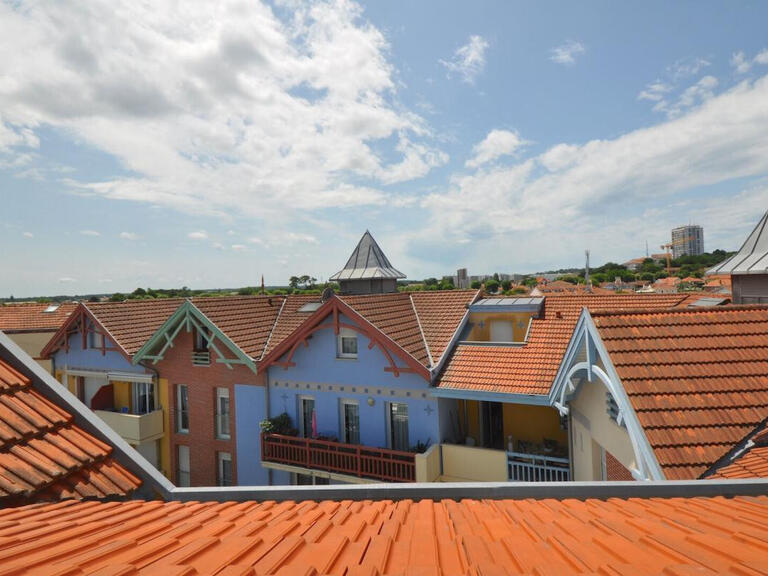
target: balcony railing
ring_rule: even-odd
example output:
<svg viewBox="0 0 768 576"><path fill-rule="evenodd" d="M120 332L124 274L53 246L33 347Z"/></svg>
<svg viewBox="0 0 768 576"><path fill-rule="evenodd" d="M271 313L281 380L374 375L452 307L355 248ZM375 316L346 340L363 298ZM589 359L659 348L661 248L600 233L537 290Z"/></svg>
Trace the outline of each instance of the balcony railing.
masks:
<svg viewBox="0 0 768 576"><path fill-rule="evenodd" d="M313 470L318 470L363 478L393 482L415 482L415 453L397 451L372 447L274 434L262 434L262 461L295 466Z"/></svg>
<svg viewBox="0 0 768 576"><path fill-rule="evenodd" d="M132 444L140 444L147 441L156 439L162 436L164 431L163 420L163 410L156 410L145 414L139 415L110 411L96 410L95 414L99 416L108 425L124 439Z"/></svg>
<svg viewBox="0 0 768 576"><path fill-rule="evenodd" d="M569 459L564 458L517 452L507 452L509 477L510 481L533 482L570 481Z"/></svg>

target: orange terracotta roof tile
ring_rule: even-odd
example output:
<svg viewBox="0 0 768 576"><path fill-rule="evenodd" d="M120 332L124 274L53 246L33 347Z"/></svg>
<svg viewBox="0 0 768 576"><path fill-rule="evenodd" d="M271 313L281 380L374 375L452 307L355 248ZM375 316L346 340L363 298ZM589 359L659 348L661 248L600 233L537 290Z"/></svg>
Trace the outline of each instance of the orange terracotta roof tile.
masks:
<svg viewBox="0 0 768 576"><path fill-rule="evenodd" d="M683 301L683 295L629 294L593 295L580 294L576 295L546 295L542 316L532 321L527 343L521 346L495 346L460 343L454 350L446 365L438 382L439 388L515 394L548 394L567 347L581 311L585 307L595 311L619 309L655 308L660 309L669 308Z"/></svg>
<svg viewBox="0 0 768 576"><path fill-rule="evenodd" d="M270 296L254 295L252 296L210 297L191 298L191 302L233 342L251 358L260 359L276 321L284 300L282 296Z"/></svg>
<svg viewBox="0 0 768 576"><path fill-rule="evenodd" d="M185 300L181 298L128 300L121 302L103 302L82 304L107 331L118 346L122 348L128 356L133 356L162 325Z"/></svg>
<svg viewBox="0 0 768 576"><path fill-rule="evenodd" d="M304 305L311 303L319 303L321 299L320 295L295 294L286 296L276 319L275 324L266 344L263 356L268 354L288 337L308 318L312 315L312 311L299 311Z"/></svg>
<svg viewBox="0 0 768 576"><path fill-rule="evenodd" d="M432 291L412 292L410 295L434 364L437 364L446 350L469 306L478 296L479 292L475 290L455 290L453 291Z"/></svg>
<svg viewBox="0 0 768 576"><path fill-rule="evenodd" d="M716 573L765 574L768 570L765 529L768 518L768 496L725 498L721 497L585 500L442 500L400 501L168 503L157 502L68 502L0 509L0 572L108 574L241 574L384 576L404 574L456 575L557 574L671 574Z"/></svg>
<svg viewBox="0 0 768 576"><path fill-rule="evenodd" d="M63 498L101 498L109 496L125 496L137 488L141 481L111 458L112 448L92 436L74 424L72 415L51 402L34 389L29 379L0 359L0 505Z"/></svg>
<svg viewBox="0 0 768 576"><path fill-rule="evenodd" d="M667 479L697 479L750 433L768 416L768 307L722 307L593 314L595 324L643 428Z"/></svg>
<svg viewBox="0 0 768 576"><path fill-rule="evenodd" d="M72 302L65 302L60 304L52 303L32 303L0 304L0 330L9 333L16 332L57 331L76 308L78 303ZM45 311L56 307L52 312Z"/></svg>

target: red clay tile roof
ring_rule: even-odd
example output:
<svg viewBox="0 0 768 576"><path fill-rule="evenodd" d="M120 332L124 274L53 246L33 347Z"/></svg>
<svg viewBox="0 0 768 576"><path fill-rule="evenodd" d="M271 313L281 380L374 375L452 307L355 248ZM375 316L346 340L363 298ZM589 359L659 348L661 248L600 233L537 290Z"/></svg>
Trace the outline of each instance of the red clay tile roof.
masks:
<svg viewBox="0 0 768 576"><path fill-rule="evenodd" d="M116 344L122 348L128 356L133 356L185 300L181 298L129 300L121 302L104 302L83 304L86 308L111 335Z"/></svg>
<svg viewBox="0 0 768 576"><path fill-rule="evenodd" d="M283 303L284 297L256 295L252 296L210 297L191 298L191 302L231 340L250 357L258 360L263 352Z"/></svg>
<svg viewBox="0 0 768 576"><path fill-rule="evenodd" d="M745 450L739 454L727 464L719 468L712 474L707 476L707 479L731 479L768 477L768 431L764 427L761 431L752 437Z"/></svg>
<svg viewBox="0 0 768 576"><path fill-rule="evenodd" d="M44 312L50 307L57 305L53 303L32 303L0 304L0 331L9 332L41 332L58 330L76 308L78 303L72 302L61 303L53 312Z"/></svg>
<svg viewBox="0 0 768 576"><path fill-rule="evenodd" d="M193 574L305 576L335 574L351 576L438 575L660 574L765 574L768 569L765 526L768 522L768 496L724 498L720 497L588 500L450 500L334 502L327 501L214 503L141 501L123 502L65 502L0 510L0 571L4 573L30 572L38 574L149 574L167 576Z"/></svg>
<svg viewBox="0 0 768 576"><path fill-rule="evenodd" d="M397 344L421 364L428 368L437 363L457 329L466 311L466 307L478 294L478 290L455 290L406 293L394 293L363 295L337 295L339 299ZM265 356L296 331L303 322L311 316L313 312L298 312L299 308L310 302L320 302L320 297L316 295L292 295L287 297L267 346Z"/></svg>
<svg viewBox="0 0 768 576"><path fill-rule="evenodd" d="M630 294L592 295L581 294L577 295L546 295L542 317L533 319L527 343L522 346L498 346L463 343L456 346L443 371L438 383L439 388L468 390L515 394L548 394L583 307L587 306L591 310L651 308L669 308L678 304L684 299L684 295Z"/></svg>
<svg viewBox="0 0 768 576"><path fill-rule="evenodd" d="M72 415L48 400L33 388L28 378L0 360L0 506L17 503L68 498L101 498L111 496L125 496L140 486L141 481L110 457L111 447L98 440L74 424Z"/></svg>
<svg viewBox="0 0 768 576"><path fill-rule="evenodd" d="M594 321L641 424L667 479L691 479L699 477L752 431L768 416L768 307L714 307L615 314L594 314Z"/></svg>

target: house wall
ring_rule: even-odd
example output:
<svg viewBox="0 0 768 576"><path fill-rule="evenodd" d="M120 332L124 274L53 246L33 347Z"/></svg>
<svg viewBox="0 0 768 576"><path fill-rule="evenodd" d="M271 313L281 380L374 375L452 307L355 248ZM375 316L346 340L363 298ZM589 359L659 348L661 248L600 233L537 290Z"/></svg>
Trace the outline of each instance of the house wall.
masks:
<svg viewBox="0 0 768 576"><path fill-rule="evenodd" d="M732 287L732 300L734 304L749 304L768 303L768 274L757 274L753 275L731 275Z"/></svg>
<svg viewBox="0 0 768 576"><path fill-rule="evenodd" d="M420 442L439 443L443 436L441 432L438 400L429 395L430 385L422 376L412 373L402 373L396 378L392 372L384 372L389 363L377 345L369 349L369 339L358 332L358 357L354 359L337 359L337 339L330 318L324 323L329 327L314 332L308 340L308 347L300 345L292 359L297 365L288 369L274 365L269 368L269 399L270 417L286 412L290 415L294 426L298 428L298 396L314 396L318 434L341 439L340 400L345 399L357 401L360 415L360 440L362 444L375 447L387 447L387 413L389 401L408 404L409 444L413 446ZM352 324L351 320L342 315L339 321ZM398 366L405 366L404 362L395 357ZM280 475L273 474L273 482L277 482Z"/></svg>
<svg viewBox="0 0 768 576"><path fill-rule="evenodd" d="M637 468L634 451L627 430L610 418L606 409L606 396L607 390L601 382L596 380L592 382L586 381L582 383L569 403L571 416L572 439L571 458L575 481L603 480L602 473L601 449L607 450L625 469Z"/></svg>
<svg viewBox="0 0 768 576"><path fill-rule="evenodd" d="M269 471L261 466L260 422L267 416L266 407L265 388L261 386L247 385L235 385L235 391L234 402L237 406L239 417L236 422L237 434L237 451L239 456L237 460L237 475L239 484L245 486L269 485Z"/></svg>
<svg viewBox="0 0 768 576"><path fill-rule="evenodd" d="M166 451L170 455L169 478L177 483L177 445L182 444L190 447L190 482L192 486L215 486L217 482L217 452L231 453L234 485L238 483L237 424L238 409L235 391L236 385L263 387L264 377L253 373L251 369L243 365L236 365L231 368L216 362L216 352L211 349L211 364L207 366L197 366L193 364L191 355L194 343L192 333L182 330L176 337L171 348L167 349L163 359L154 366L158 371L170 405L168 420L170 445ZM230 406L230 439L218 439L215 433L215 400L217 387L229 388ZM189 433L178 432L177 385L188 385L189 417ZM218 348L229 358L235 358L222 342L217 342Z"/></svg>
<svg viewBox="0 0 768 576"><path fill-rule="evenodd" d="M514 342L524 342L532 312L524 312L514 313L508 312L486 313L480 312L471 312L469 320L469 325L470 329L466 340L473 341L480 341L484 342L491 341L491 322L502 322L511 323L513 328Z"/></svg>
<svg viewBox="0 0 768 576"><path fill-rule="evenodd" d="M69 351L61 348L53 354L54 362L57 371L68 368L108 372L113 371L127 372L144 374L149 372L143 367L135 365L118 350L106 350L103 355L100 348L83 348L81 333L69 336ZM105 347L116 347L108 337L105 341Z"/></svg>
<svg viewBox="0 0 768 576"><path fill-rule="evenodd" d="M9 337L44 368L47 372L52 373L52 363L50 359L40 359L40 353L45 346L49 341L55 332L49 331L44 332L21 332L17 333L9 332L5 332Z"/></svg>

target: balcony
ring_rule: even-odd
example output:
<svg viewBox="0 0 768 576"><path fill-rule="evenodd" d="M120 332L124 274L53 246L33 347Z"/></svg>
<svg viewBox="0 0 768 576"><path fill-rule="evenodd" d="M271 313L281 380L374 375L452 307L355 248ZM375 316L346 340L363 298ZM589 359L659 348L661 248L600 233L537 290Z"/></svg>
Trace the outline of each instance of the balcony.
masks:
<svg viewBox="0 0 768 576"><path fill-rule="evenodd" d="M99 416L102 420L130 444L137 445L162 437L164 431L162 410L156 410L147 414L137 415L126 413L102 410L94 410L95 414Z"/></svg>
<svg viewBox="0 0 768 576"><path fill-rule="evenodd" d="M508 470L509 480L521 482L557 482L570 480L570 472L569 459L565 458L518 452L507 452Z"/></svg>
<svg viewBox="0 0 768 576"><path fill-rule="evenodd" d="M416 478L415 453L405 452L320 440L275 434L263 434L261 445L262 461L266 463L282 464L312 470L316 470L374 480L390 482L414 482Z"/></svg>

